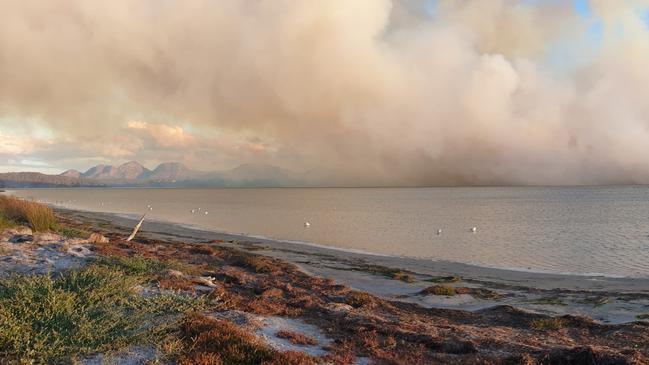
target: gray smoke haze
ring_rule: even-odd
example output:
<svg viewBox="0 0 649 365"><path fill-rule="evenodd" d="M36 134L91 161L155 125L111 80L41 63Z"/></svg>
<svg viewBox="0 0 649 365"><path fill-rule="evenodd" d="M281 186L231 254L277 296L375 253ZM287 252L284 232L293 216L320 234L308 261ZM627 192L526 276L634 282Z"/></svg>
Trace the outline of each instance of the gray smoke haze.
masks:
<svg viewBox="0 0 649 365"><path fill-rule="evenodd" d="M649 183L649 33L639 13L649 8L649 0L592 0L591 8L602 29L595 36L589 19L575 13L570 1L555 2L452 0L423 1L407 0L211 0L173 1L0 0L0 119L0 140L7 145L4 152L21 150L5 140L16 120L30 120L34 129L45 126L51 133L43 151L86 157L101 157L191 160L194 165L262 161L297 169L316 169L335 173L341 181L369 185L502 184L576 184ZM229 148L231 136L248 141L247 148ZM148 149L148 141L137 135L146 131L158 149ZM209 145L199 141L198 136L211 139Z"/></svg>

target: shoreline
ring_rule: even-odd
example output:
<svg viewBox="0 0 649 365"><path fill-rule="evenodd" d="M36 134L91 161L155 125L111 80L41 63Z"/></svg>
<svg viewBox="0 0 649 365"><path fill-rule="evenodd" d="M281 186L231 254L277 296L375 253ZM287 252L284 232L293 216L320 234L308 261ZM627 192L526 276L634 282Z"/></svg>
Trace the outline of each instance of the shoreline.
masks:
<svg viewBox="0 0 649 365"><path fill-rule="evenodd" d="M14 190L16 195L65 208L122 214L140 214L154 201L156 209L147 216L197 227L217 233L225 233L257 239L324 247L354 253L429 261L438 260L443 263L459 263L482 268L530 273L618 278L649 278L646 263L644 222L637 221L639 212L635 209L626 226L611 224L600 230L588 228L598 217L585 214L583 223L566 228L564 219L555 220L565 209L565 203L556 204L564 193L546 197L547 191L499 191L492 194L479 191L452 194L444 191L397 193L386 195L389 206L372 193L362 193L358 199L353 199L354 190L332 194L326 190L307 193L308 201L321 202L298 208L300 193L289 192L278 194L262 191L232 195L217 188L215 192L189 189L166 193L147 189L125 192L103 189L80 192L73 189L58 191L35 190ZM509 221L505 208L523 198L520 217ZM491 217L487 212L471 213L474 203L477 209L494 204L499 213ZM480 226L480 234L468 234L470 226ZM551 219L542 226L534 224L534 219ZM415 198L427 199L430 204L412 203ZM208 215L190 213L200 208L211 213ZM537 207L548 213L538 217L534 212ZM306 220L314 224L308 230L302 226ZM435 227L444 229L444 235L436 235ZM607 204L606 198L595 196L603 204ZM621 204L627 204L626 195L622 194ZM285 209L283 203L296 209ZM434 201L442 205L432 208ZM363 209L353 208L362 203ZM591 196L593 192L579 192ZM496 202L489 197L499 197Z"/></svg>
<svg viewBox="0 0 649 365"><path fill-rule="evenodd" d="M484 267L460 263L362 253L320 245L227 233L183 224L157 220L145 220L141 232L148 237L156 239L200 243L210 240L222 240L227 246L246 250L295 264L304 272L317 276L330 278L341 284L388 299L414 303L429 308L443 308L476 311L500 305L510 305L533 312L555 315L584 315L603 323L633 323L649 306L649 279L639 278L622 278L530 272ZM459 277L466 286L492 291L501 297L497 300L486 300L463 295L448 297L421 297L416 294L439 278ZM108 221L127 230L140 219L126 214L94 212L61 208L55 209L67 215L93 221ZM389 277L398 271L413 277L413 282L407 282Z"/></svg>
<svg viewBox="0 0 649 365"><path fill-rule="evenodd" d="M630 283L628 289L632 291L636 288L644 287L649 295L649 277L634 277L609 275L598 273L591 273L587 274L566 272L557 273L538 270L526 270L522 268L503 268L467 263L402 256L397 256L331 246L311 242L273 238L260 235L226 232L188 224L157 219L145 219L143 226L143 231L154 226L157 231L152 233L166 234L170 236L175 236L179 234L184 237L189 237L199 240L207 235L242 241L254 241L271 245L278 250L284 250L293 248L304 253L323 254L338 256L349 255L355 258L367 259L397 264L402 261L401 269L418 268L424 272L428 271L440 273L447 272L477 273L476 276L487 277L510 282L531 282L536 281L543 289L546 285L546 281L554 283L563 281L570 284L577 284L576 288L566 287L562 289L591 290L602 289L602 285L610 284L612 289L625 290L625 283ZM53 207L58 211L77 213L91 218L95 217L105 219L110 217L122 220L129 224L138 222L141 217L134 214L99 212L59 207ZM578 282L585 282L596 281L597 284L580 286Z"/></svg>
<svg viewBox="0 0 649 365"><path fill-rule="evenodd" d="M1 350L14 359L38 359L44 363L72 361L87 365L109 362L118 364L143 363L184 364L339 365L391 364L401 365L434 364L583 364L587 363L644 364L649 361L649 294L634 289L634 282L606 279L573 282L574 278L523 273L504 273L480 268L356 254L318 247L218 233L157 221L147 221L133 241L126 241L136 222L128 217L70 210L49 210L41 205L43 218L47 214L52 224L45 228L32 218L15 222L1 234L0 285L17 290L3 290L3 310L9 312L17 325L3 324L6 331L16 331L10 341L0 342ZM68 346L51 340L61 334L70 340ZM117 333L112 330L113 318L124 324ZM542 288L560 282L564 284L562 289ZM35 208L36 203L5 201ZM68 319L67 330L61 330L60 321ZM97 322L86 319L101 313ZM91 333L101 334L95 343ZM624 292L609 291L625 286ZM29 340L40 335L40 341Z"/></svg>

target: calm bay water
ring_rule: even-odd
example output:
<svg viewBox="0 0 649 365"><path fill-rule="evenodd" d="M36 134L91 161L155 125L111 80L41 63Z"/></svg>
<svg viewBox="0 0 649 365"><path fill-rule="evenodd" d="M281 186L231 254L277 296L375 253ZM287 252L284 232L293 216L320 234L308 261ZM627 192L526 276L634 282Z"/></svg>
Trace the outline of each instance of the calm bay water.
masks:
<svg viewBox="0 0 649 365"><path fill-rule="evenodd" d="M492 267L539 271L617 276L649 277L649 187L643 186L619 187L584 187L556 188L517 187L455 188L396 188L382 189L360 188L330 189L326 188L238 189L43 189L15 190L14 194L77 209L142 215L152 205L149 217L229 232L308 242L335 247L387 255L406 256L460 262ZM471 227L478 227L476 234L469 231ZM308 220L310 227L303 226Z"/></svg>

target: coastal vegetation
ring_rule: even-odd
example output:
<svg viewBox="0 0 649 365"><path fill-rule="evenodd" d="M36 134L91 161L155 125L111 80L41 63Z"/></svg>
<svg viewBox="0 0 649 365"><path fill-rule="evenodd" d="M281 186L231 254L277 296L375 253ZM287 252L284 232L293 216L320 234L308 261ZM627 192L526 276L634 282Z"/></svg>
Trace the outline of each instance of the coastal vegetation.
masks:
<svg viewBox="0 0 649 365"><path fill-rule="evenodd" d="M563 328L568 326L568 321L562 318L556 317L554 318L547 318L535 320L530 323L530 327L537 330L554 330Z"/></svg>
<svg viewBox="0 0 649 365"><path fill-rule="evenodd" d="M0 280L0 357L18 362L31 361L38 363L51 363L68 362L78 356L115 351L125 347L154 341L153 334L163 332L168 325L165 320L176 315L203 308L206 302L200 298L168 294L145 297L138 293L137 286L144 283L144 272L130 270L128 265L109 265L91 264L83 269L64 272L59 275L22 275ZM141 268L141 260L137 260L136 268Z"/></svg>
<svg viewBox="0 0 649 365"><path fill-rule="evenodd" d="M453 296L457 294L455 288L447 285L435 285L422 290L421 293L423 295L427 295L448 296Z"/></svg>
<svg viewBox="0 0 649 365"><path fill-rule="evenodd" d="M0 227L8 227L20 224L26 224L30 226L33 231L39 232L43 232L57 229L56 218L52 209L45 205L30 201L2 195L0 195Z"/></svg>

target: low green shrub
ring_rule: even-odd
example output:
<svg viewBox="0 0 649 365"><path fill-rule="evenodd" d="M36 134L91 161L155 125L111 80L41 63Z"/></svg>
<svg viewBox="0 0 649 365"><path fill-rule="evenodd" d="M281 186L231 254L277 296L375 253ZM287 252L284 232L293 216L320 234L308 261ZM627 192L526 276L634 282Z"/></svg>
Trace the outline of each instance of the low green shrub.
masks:
<svg viewBox="0 0 649 365"><path fill-rule="evenodd" d="M142 279L107 266L92 265L81 270L65 272L54 278L49 275L19 276L0 280L0 357L8 362L29 363L69 363L79 357L97 353L105 353L151 340L150 334L174 322L167 319L171 316L204 308L205 300L199 298L168 295L145 297L137 293L135 289Z"/></svg>
<svg viewBox="0 0 649 365"><path fill-rule="evenodd" d="M167 268L166 264L156 259L142 256L121 257L119 256L101 256L93 260L93 264L97 266L109 268L120 271L128 275L141 276L147 276L155 274Z"/></svg>

